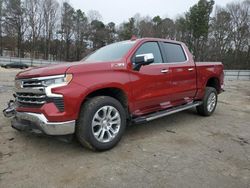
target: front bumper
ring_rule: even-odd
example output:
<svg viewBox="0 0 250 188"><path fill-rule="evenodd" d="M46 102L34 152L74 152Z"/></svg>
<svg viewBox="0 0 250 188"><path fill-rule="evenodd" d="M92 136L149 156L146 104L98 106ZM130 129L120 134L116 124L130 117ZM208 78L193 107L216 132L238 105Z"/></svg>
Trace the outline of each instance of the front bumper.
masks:
<svg viewBox="0 0 250 188"><path fill-rule="evenodd" d="M43 133L47 135L64 135L73 134L75 131L75 120L62 122L49 122L45 116L43 114L26 112L20 112L16 111L14 105L16 104L12 101L10 101L7 108L3 111L4 116L7 117L12 118L11 123L12 127L20 131L26 131L38 133Z"/></svg>

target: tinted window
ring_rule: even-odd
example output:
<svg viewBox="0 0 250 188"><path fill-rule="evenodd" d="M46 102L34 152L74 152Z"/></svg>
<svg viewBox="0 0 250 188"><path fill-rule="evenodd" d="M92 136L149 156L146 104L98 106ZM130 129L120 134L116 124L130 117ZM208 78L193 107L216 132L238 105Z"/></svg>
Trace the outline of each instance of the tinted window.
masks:
<svg viewBox="0 0 250 188"><path fill-rule="evenodd" d="M135 55L135 56L138 55L144 54L151 53L154 55L154 63L162 63L162 61L163 63L161 54L158 43L156 42L147 42L143 44L142 44L138 50L137 51Z"/></svg>
<svg viewBox="0 0 250 188"><path fill-rule="evenodd" d="M99 62L112 61L120 59L124 56L135 43L135 41L122 41L124 42L119 42L108 45L101 48L97 50L97 51L83 59L84 61Z"/></svg>
<svg viewBox="0 0 250 188"><path fill-rule="evenodd" d="M182 62L186 61L186 57L183 50L181 45L177 44L169 43L164 43L164 48L167 60L168 63L175 62Z"/></svg>

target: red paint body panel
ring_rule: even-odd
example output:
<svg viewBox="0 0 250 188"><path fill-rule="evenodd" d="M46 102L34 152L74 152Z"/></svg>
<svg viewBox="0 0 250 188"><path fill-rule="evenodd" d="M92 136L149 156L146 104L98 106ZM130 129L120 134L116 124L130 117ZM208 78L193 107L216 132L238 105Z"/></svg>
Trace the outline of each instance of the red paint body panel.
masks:
<svg viewBox="0 0 250 188"><path fill-rule="evenodd" d="M184 44L180 42L160 39L148 38L144 39L138 39L135 44L123 58L117 61L96 63L98 62L85 62L67 63L63 64L31 69L31 70L21 72L17 74L16 79L39 77L69 73L73 74L73 79L69 85L53 89L52 92L62 94L64 100L65 108L65 112L60 112L53 103L46 103L40 108L17 108L17 111L21 111L39 113L43 113L49 121L54 122L67 121L77 119L80 109L82 103L90 93L100 89L111 88L116 88L122 90L127 97L129 111L132 116L138 116L167 108L175 106L195 100L199 100L203 98L206 85L209 78L217 78L222 86L223 84L223 65L220 63L199 62L194 63L192 55ZM180 44L183 48L187 57L187 61L182 63L167 63L153 64L141 67L140 71L133 71L131 59L135 52L141 44L149 41L168 42ZM161 73L161 69L167 69L168 73Z"/></svg>
<svg viewBox="0 0 250 188"><path fill-rule="evenodd" d="M83 94L87 92L87 89L80 85L74 82L72 82L68 85L63 87L60 87L53 89L54 94L55 93L62 94L64 102L65 110L64 112L60 112L57 108L54 103L48 103L44 104L41 108L29 108L19 107L15 110L22 112L27 112L40 113L44 114L47 119L51 122L60 122L73 120L78 118L78 111L80 100L85 95Z"/></svg>
<svg viewBox="0 0 250 188"><path fill-rule="evenodd" d="M221 91L223 88L220 87L223 85L224 85L224 74L223 69L224 67L222 63L218 62L196 62L197 78L197 87L198 93L197 91L196 99L201 99L204 95L204 93L207 81L211 78L216 78L219 80L220 86L219 90Z"/></svg>

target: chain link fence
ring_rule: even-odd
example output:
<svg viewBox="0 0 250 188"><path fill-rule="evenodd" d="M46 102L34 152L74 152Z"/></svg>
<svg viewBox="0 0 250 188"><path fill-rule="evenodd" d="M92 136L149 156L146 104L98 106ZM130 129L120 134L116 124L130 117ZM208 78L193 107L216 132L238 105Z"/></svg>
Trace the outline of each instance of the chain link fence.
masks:
<svg viewBox="0 0 250 188"><path fill-rule="evenodd" d="M225 79L228 80L250 80L250 70L224 70Z"/></svg>
<svg viewBox="0 0 250 188"><path fill-rule="evenodd" d="M62 63L64 62L56 61L48 60L38 59L26 58L10 57L4 56L0 56L0 65L12 63L14 62L18 63L22 63L26 64L30 66L39 66L44 65L57 64Z"/></svg>

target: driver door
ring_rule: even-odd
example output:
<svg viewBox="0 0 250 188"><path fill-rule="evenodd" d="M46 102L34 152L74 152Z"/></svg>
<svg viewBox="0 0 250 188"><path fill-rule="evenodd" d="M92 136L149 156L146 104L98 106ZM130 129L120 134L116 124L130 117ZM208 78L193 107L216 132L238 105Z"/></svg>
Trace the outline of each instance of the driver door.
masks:
<svg viewBox="0 0 250 188"><path fill-rule="evenodd" d="M171 104L170 98L171 82L171 73L166 63L163 62L162 54L159 46L158 42L145 42L139 47L133 57L138 55L152 53L154 57L154 63L141 67L139 71L134 70L131 76L134 107L135 110L134 115L140 115L163 109L169 107Z"/></svg>

